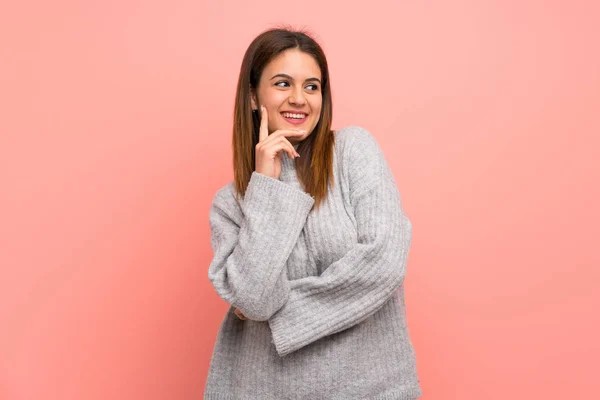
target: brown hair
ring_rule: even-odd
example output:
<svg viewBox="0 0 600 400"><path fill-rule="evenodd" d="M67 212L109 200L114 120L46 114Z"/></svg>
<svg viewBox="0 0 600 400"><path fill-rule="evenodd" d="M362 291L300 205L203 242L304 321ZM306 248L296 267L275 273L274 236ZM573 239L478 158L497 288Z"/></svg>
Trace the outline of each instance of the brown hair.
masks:
<svg viewBox="0 0 600 400"><path fill-rule="evenodd" d="M297 176L305 191L313 197L317 208L326 197L329 183L333 184L333 157L334 135L331 129L332 115L332 101L329 74L326 58L320 45L304 31L296 31L289 28L277 28L264 31L252 41L245 53L239 75L234 110L232 146L233 150L234 183L236 191L236 197L240 194L244 196L255 166L255 147L259 139L260 120L258 114L251 111L251 87L256 89L263 71L267 64L276 56L289 49L297 49L312 56L320 67L322 81L321 85L322 105L319 121L309 136L299 143L297 150L301 157L295 159Z"/></svg>

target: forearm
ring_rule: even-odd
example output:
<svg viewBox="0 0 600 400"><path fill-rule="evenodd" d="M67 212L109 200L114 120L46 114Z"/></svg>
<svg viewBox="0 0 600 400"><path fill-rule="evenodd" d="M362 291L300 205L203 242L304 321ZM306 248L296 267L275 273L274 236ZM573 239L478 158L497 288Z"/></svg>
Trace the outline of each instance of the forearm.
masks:
<svg viewBox="0 0 600 400"><path fill-rule="evenodd" d="M256 320L266 320L286 302L289 292L285 265L303 227L314 200L307 194L278 180L253 172L241 210L243 214L240 225L231 224L227 216L232 210L226 210L218 204L213 204L210 216L214 257L209 268L209 278L219 295L226 301L241 310L248 318Z"/></svg>

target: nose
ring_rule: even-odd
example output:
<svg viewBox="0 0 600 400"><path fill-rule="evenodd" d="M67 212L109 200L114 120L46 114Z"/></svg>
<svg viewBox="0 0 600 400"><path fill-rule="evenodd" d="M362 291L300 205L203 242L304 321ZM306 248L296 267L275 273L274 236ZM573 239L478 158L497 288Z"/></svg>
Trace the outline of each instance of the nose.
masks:
<svg viewBox="0 0 600 400"><path fill-rule="evenodd" d="M306 100L304 96L303 90L301 87L297 87L292 90L289 99L290 104L298 105L301 106L305 104Z"/></svg>

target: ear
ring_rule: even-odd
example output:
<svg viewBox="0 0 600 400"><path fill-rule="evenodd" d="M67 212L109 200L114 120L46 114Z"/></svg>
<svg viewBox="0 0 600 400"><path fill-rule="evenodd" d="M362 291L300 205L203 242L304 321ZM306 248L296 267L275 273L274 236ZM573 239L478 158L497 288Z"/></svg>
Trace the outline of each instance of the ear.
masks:
<svg viewBox="0 0 600 400"><path fill-rule="evenodd" d="M251 86L250 90L251 100L251 104L252 110L258 110L258 108L256 98L254 91Z"/></svg>

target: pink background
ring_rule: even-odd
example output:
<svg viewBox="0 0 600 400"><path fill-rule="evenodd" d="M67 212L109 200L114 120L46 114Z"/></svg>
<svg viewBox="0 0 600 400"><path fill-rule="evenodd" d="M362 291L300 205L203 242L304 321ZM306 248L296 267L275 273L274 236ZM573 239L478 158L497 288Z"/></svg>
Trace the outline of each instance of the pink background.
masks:
<svg viewBox="0 0 600 400"><path fill-rule="evenodd" d="M313 32L328 56L333 84L334 126L362 125L376 137L392 168L414 230L406 283L408 318L425 399L593 399L600 391L597 361L600 356L599 238L600 234L599 136L600 130L600 7L596 1L453 1L322 2L74 1L3 2L0 16L0 399L201 399L216 334L228 305L217 296L206 276L210 258L208 210L214 192L232 179L230 143L233 99L242 56L251 39L265 29L284 23Z"/></svg>

